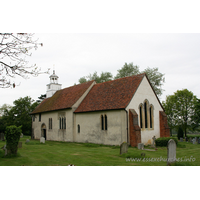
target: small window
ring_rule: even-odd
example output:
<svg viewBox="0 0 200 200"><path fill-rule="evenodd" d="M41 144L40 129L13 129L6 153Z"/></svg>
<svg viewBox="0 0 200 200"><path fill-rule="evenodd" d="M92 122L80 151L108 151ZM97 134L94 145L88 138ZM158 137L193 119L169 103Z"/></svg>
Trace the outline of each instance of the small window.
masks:
<svg viewBox="0 0 200 200"><path fill-rule="evenodd" d="M104 130L104 118L102 114L101 117L101 130Z"/></svg>
<svg viewBox="0 0 200 200"><path fill-rule="evenodd" d="M66 129L66 118L64 116L64 120L63 129Z"/></svg>
<svg viewBox="0 0 200 200"><path fill-rule="evenodd" d="M32 120L33 118L33 122L35 122L35 115L33 115Z"/></svg>
<svg viewBox="0 0 200 200"><path fill-rule="evenodd" d="M39 122L41 122L41 112L39 115Z"/></svg>
<svg viewBox="0 0 200 200"><path fill-rule="evenodd" d="M78 133L80 133L80 127L79 123L77 127L78 129Z"/></svg>
<svg viewBox="0 0 200 200"><path fill-rule="evenodd" d="M62 129L62 118L60 116L59 121L59 129Z"/></svg>
<svg viewBox="0 0 200 200"><path fill-rule="evenodd" d="M107 115L105 115L105 130L107 130Z"/></svg>
<svg viewBox="0 0 200 200"><path fill-rule="evenodd" d="M49 118L49 129L52 129L52 118Z"/></svg>

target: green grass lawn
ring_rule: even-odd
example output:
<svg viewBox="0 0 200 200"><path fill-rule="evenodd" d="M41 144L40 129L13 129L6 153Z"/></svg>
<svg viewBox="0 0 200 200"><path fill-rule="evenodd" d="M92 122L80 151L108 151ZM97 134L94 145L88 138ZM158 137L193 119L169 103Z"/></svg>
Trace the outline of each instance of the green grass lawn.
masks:
<svg viewBox="0 0 200 200"><path fill-rule="evenodd" d="M27 136L25 136L19 140L22 142L22 148L19 148L17 157L8 158L4 157L4 151L0 149L0 166L66 166L70 164L77 166L166 166L167 152L167 147L158 147L156 151L138 150L137 148L129 147L127 154L120 155L120 148L111 146L93 144L85 143L75 143L50 141L46 141L45 144L40 144L40 141L36 140L30 140L31 143L25 144L26 139L31 139ZM176 163L172 165L200 166L200 144L193 145L193 144L185 142L179 142L177 148L177 153L176 157L181 161ZM0 148L5 145L5 141L0 141ZM145 153L144 157L141 156L141 153ZM146 149L150 149L150 147L145 147Z"/></svg>

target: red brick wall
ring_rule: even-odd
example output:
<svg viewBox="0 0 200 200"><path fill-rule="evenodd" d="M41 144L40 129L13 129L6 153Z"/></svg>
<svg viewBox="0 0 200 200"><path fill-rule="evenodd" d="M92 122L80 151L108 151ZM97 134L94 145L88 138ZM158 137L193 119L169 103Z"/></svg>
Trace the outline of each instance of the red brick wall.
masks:
<svg viewBox="0 0 200 200"><path fill-rule="evenodd" d="M160 137L170 137L170 129L167 122L167 116L164 111L160 111L159 113L160 123Z"/></svg>
<svg viewBox="0 0 200 200"><path fill-rule="evenodd" d="M135 111L134 109L129 109L129 130L130 140L130 144L132 147L136 147L138 143L141 143L141 130L138 124L138 115Z"/></svg>

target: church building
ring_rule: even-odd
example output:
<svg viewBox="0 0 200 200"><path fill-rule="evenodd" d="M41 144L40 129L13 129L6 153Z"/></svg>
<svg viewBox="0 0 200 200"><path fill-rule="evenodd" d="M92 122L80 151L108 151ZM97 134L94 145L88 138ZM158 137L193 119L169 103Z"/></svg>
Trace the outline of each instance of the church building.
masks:
<svg viewBox="0 0 200 200"><path fill-rule="evenodd" d="M35 110L31 113L32 117L32 134L35 139L39 139L44 136L46 140L72 142L105 144L106 145L119 145L123 142L127 142L132 146L137 146L138 143L151 144L153 135L157 138L170 136L170 130L167 123L167 117L161 104L146 74L135 75L101 83L96 83L95 81L91 81L66 88L61 89L61 84L58 84L58 77L53 70L53 75L50 76L50 82L47 86L47 98L42 101Z"/></svg>

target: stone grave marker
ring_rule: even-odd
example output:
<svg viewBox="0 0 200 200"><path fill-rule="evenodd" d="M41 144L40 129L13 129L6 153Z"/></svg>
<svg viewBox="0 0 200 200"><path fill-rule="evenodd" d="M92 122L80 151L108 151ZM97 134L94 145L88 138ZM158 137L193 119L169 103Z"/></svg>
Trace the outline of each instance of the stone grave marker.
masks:
<svg viewBox="0 0 200 200"><path fill-rule="evenodd" d="M30 141L28 138L25 143L29 143Z"/></svg>
<svg viewBox="0 0 200 200"><path fill-rule="evenodd" d="M200 138L199 136L198 143L199 145L200 143Z"/></svg>
<svg viewBox="0 0 200 200"><path fill-rule="evenodd" d="M153 140L152 147L155 147L155 143L156 137L154 136L153 135L152 140Z"/></svg>
<svg viewBox="0 0 200 200"><path fill-rule="evenodd" d="M196 144L196 140L197 139L193 138L192 143L195 144Z"/></svg>
<svg viewBox="0 0 200 200"><path fill-rule="evenodd" d="M172 139L171 138L168 142L168 147L167 148L168 152L167 153L167 164L168 166L171 162L172 163L176 161L176 144L174 140Z"/></svg>
<svg viewBox="0 0 200 200"><path fill-rule="evenodd" d="M124 153L127 153L128 151L128 144L125 142L123 142L120 146L120 155Z"/></svg>
<svg viewBox="0 0 200 200"><path fill-rule="evenodd" d="M40 143L45 143L45 138L43 137L40 138Z"/></svg>
<svg viewBox="0 0 200 200"><path fill-rule="evenodd" d="M180 138L180 142L183 142L183 138Z"/></svg>
<svg viewBox="0 0 200 200"><path fill-rule="evenodd" d="M23 133L21 133L20 138L23 138Z"/></svg>
<svg viewBox="0 0 200 200"><path fill-rule="evenodd" d="M144 147L144 144L142 143L138 143L138 149L142 149L143 151Z"/></svg>

